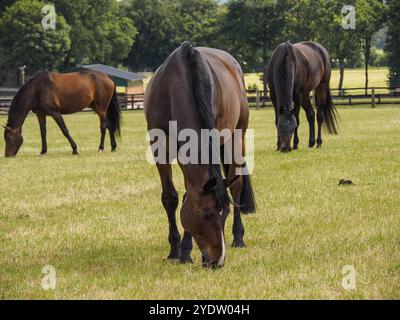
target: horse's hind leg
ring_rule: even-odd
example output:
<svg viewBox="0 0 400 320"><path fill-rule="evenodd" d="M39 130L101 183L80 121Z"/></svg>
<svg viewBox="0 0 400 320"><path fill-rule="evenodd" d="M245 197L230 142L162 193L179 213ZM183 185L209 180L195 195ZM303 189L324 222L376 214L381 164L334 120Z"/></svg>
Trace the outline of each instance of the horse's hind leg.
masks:
<svg viewBox="0 0 400 320"><path fill-rule="evenodd" d="M78 154L77 147L76 143L74 141L70 135L68 130L65 124L64 120L62 116L59 112L53 111L51 114L51 115L61 130L64 135L68 140L69 141L73 151L73 154L76 155Z"/></svg>
<svg viewBox="0 0 400 320"><path fill-rule="evenodd" d="M232 245L232 247L242 248L246 246L243 238L245 231L244 226L242 222L241 215L241 197L243 186L243 177L240 175L236 181L230 186L230 191L232 198L234 206L234 218L233 223L232 232L234 239ZM242 165L235 163L235 157L233 156L230 162L229 169L226 176L227 179L231 179L238 175L237 170L242 171ZM240 148L242 149L240 154L243 155L245 151L244 150L244 144L242 143L244 134L243 132L243 136L234 138L234 135L231 140L234 144L232 149L233 155L239 150L235 151L235 148ZM222 157L224 164L228 158L223 154ZM221 151L227 151L227 147L226 149L221 148Z"/></svg>
<svg viewBox="0 0 400 320"><path fill-rule="evenodd" d="M320 148L322 145L322 126L324 119L323 113L323 109L325 106L327 98L327 92L328 88L326 84L322 83L316 90L316 95L317 113L318 133L317 144L317 148Z"/></svg>
<svg viewBox="0 0 400 320"><path fill-rule="evenodd" d="M114 152L116 151L117 145L115 134L115 132L110 128L112 127L108 126L110 137L111 147L111 151Z"/></svg>
<svg viewBox="0 0 400 320"><path fill-rule="evenodd" d="M101 134L100 143L98 151L101 152L105 151L104 150L104 145L106 132L108 125L107 119L105 117L99 116L100 118L100 130Z"/></svg>
<svg viewBox="0 0 400 320"><path fill-rule="evenodd" d="M298 149L299 139L298 134L298 130L300 123L299 115L301 106L300 104L300 100L299 99L295 99L294 104L294 112L297 124L297 126L294 133L294 144L293 149L296 150Z"/></svg>
<svg viewBox="0 0 400 320"><path fill-rule="evenodd" d="M314 147L315 143L315 112L312 105L308 92L306 95L303 95L302 100L302 105L306 113L308 124L309 122L309 148L310 148Z"/></svg>
<svg viewBox="0 0 400 320"><path fill-rule="evenodd" d="M47 153L47 143L46 132L47 134L46 125L46 115L42 113L37 113L37 116L40 127L41 137L42 144L41 155L43 155Z"/></svg>
<svg viewBox="0 0 400 320"><path fill-rule="evenodd" d="M157 167L161 179L162 187L162 203L166 212L168 217L169 227L169 233L170 253L167 259L180 259L180 243L181 239L176 223L176 210L178 206L179 199L178 194L174 186L172 179L172 169L170 164L161 164L157 163Z"/></svg>

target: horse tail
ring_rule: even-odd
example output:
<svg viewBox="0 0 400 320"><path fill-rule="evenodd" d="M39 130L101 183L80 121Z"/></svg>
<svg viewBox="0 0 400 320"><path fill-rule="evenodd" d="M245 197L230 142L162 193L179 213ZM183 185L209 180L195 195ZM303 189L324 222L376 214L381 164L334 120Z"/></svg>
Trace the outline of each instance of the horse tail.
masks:
<svg viewBox="0 0 400 320"><path fill-rule="evenodd" d="M322 112L323 110L324 126L329 134L336 134L338 133L337 126L338 128L337 115L337 111L332 98L330 89L328 86L326 96L326 102L323 107Z"/></svg>
<svg viewBox="0 0 400 320"><path fill-rule="evenodd" d="M211 80L210 75L210 71L207 67L207 63L201 53L188 42L184 42L180 47L183 59L186 63L190 74L192 86L192 93L194 97L196 108L199 114L202 129L207 129L211 130L215 128L215 122L212 110L212 101L213 101ZM220 164L213 164L212 160L214 155L218 154L219 150L219 146L214 145L210 138L209 147L209 164L208 169L210 178L217 178L217 184L214 193L218 208L222 209L230 205L230 201L228 193L224 185L221 166Z"/></svg>
<svg viewBox="0 0 400 320"><path fill-rule="evenodd" d="M241 194L240 199L240 204L241 212L247 214L255 213L256 211L256 205L253 188L252 185L250 176L247 171L247 168L246 163L242 169L246 171L244 175L242 175L243 181L243 185Z"/></svg>
<svg viewBox="0 0 400 320"><path fill-rule="evenodd" d="M110 131L115 132L118 137L122 136L121 135L121 110L118 101L117 97L116 86L114 88L114 92L107 111L107 115L109 123Z"/></svg>
<svg viewBox="0 0 400 320"><path fill-rule="evenodd" d="M242 176L243 181L243 185L240 197L240 204L234 204L239 206L242 213L247 214L251 214L256 212L256 203L253 189L250 176L248 173L247 165L245 163L242 168L242 173L244 173ZM224 157L225 149L224 145L222 145L220 151L221 155L222 165L225 177L228 177L230 166L230 164L227 164Z"/></svg>

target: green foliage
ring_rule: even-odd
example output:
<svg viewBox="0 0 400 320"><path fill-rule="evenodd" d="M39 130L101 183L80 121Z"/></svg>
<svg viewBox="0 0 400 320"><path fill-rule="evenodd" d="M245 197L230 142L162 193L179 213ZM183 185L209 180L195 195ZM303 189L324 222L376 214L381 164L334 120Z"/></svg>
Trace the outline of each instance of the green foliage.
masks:
<svg viewBox="0 0 400 320"><path fill-rule="evenodd" d="M156 69L172 51L182 42L186 40L193 42L199 45L212 46L212 44L216 44L213 38L216 33L220 13L220 9L215 0L133 0L124 2L124 7L128 15L133 21L139 31L139 35L131 50L127 61L130 66L135 69Z"/></svg>
<svg viewBox="0 0 400 320"><path fill-rule="evenodd" d="M65 18L72 27L70 38L72 42L64 68L67 69L79 65L93 63L101 63L113 65L117 65L125 59L132 45L137 34L137 31L132 22L123 15L122 9L115 0L98 0L94 3L90 0L81 0L77 1L63 0L54 0L57 9Z"/></svg>
<svg viewBox="0 0 400 320"><path fill-rule="evenodd" d="M5 10L0 19L0 49L2 47L3 63L11 67L15 68L22 65L26 65L30 73L43 69L53 69L59 67L65 58L65 53L70 47L71 42L69 37L70 27L62 16L58 15L57 20L56 29L51 29L45 30L42 26L42 20L44 16L41 11L46 2L39 0L19 0Z"/></svg>
<svg viewBox="0 0 400 320"><path fill-rule="evenodd" d="M389 68L389 73L388 82L391 87L400 87L400 28L400 0L389 0L388 27L388 35L386 48Z"/></svg>
<svg viewBox="0 0 400 320"><path fill-rule="evenodd" d="M284 25L285 11L286 1L260 0L238 0L238 1L229 1L226 15L223 23L222 32L226 49L234 54L236 58L240 61L246 71L253 70L259 70L267 63L272 52L276 45L283 41L282 32Z"/></svg>

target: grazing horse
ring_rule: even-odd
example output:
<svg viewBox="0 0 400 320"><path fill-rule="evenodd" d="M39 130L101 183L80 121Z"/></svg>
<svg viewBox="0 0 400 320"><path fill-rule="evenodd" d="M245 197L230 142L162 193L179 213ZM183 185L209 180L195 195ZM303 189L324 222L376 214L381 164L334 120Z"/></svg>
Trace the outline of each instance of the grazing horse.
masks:
<svg viewBox="0 0 400 320"><path fill-rule="evenodd" d="M38 73L22 86L14 98L9 109L7 125L5 127L4 136L6 144L5 157L15 156L23 142L22 133L22 126L29 112L33 110L39 121L42 143L41 154L47 154L46 127L46 116L51 116L59 126L62 132L70 143L74 154L78 154L77 145L71 137L61 114L69 114L78 112L87 107L92 108L98 115L100 119L101 140L99 150L103 152L106 129L109 129L112 148L114 152L117 146L115 134L120 135L120 110L116 96L115 85L112 79L104 73L93 71L86 70L78 72L62 74L44 71Z"/></svg>
<svg viewBox="0 0 400 320"><path fill-rule="evenodd" d="M170 250L169 259L178 259L182 263L191 262L192 236L201 250L203 267L218 267L224 264L226 253L224 231L225 221L228 214L231 200L227 191L229 187L234 205L233 247L244 247L244 229L241 219L241 213L255 213L255 203L250 178L246 173L247 168L245 161L241 164L234 159L228 163L221 155L221 162L195 162L183 163L178 156L178 162L183 173L186 192L184 196L180 216L184 231L182 240L177 228L175 214L179 201L178 194L173 184L171 162L171 141L175 142L179 151L183 143L169 130L171 122L176 122L178 135L183 129L191 129L199 136L203 130L228 130L231 141L235 141L232 150L239 150L244 158L245 133L248 127L249 113L243 76L240 66L232 56L221 50L200 47L194 48L186 41L169 56L150 81L145 94L145 111L149 132L154 129L164 132L166 137L165 151L169 160L164 163L156 161L157 168L161 179L162 189L162 203L167 214L169 223L169 236ZM210 139L202 149L199 142L197 156L201 157L208 148L219 154L226 148L226 140L222 139L213 144ZM223 165L226 179L222 177L221 165ZM155 140L149 142L154 147ZM240 135L234 136L239 131Z"/></svg>
<svg viewBox="0 0 400 320"><path fill-rule="evenodd" d="M310 92L315 90L316 96L318 130L317 147L320 148L322 144L321 129L323 122L329 134L337 134L336 110L331 97L330 88L331 69L328 51L321 45L314 42L304 42L293 44L287 42L278 46L275 50L270 61L267 74L267 80L270 90L271 97L275 110L275 122L277 127L278 135L277 150L284 152L291 152L291 139L294 132L294 144L293 149L297 149L299 141L298 134L300 106L302 106L306 113L309 126L309 147L312 148L315 144L315 113L310 98ZM292 101L294 105L292 108Z"/></svg>

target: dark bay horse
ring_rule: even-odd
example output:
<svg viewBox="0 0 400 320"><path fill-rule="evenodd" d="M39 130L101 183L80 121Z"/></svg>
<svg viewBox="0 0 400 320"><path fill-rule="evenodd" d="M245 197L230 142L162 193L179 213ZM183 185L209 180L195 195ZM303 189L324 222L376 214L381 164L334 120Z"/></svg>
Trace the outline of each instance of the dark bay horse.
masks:
<svg viewBox="0 0 400 320"><path fill-rule="evenodd" d="M70 143L74 154L78 154L77 145L71 137L61 114L69 114L78 112L87 107L92 108L98 115L100 119L101 140L99 150L103 152L106 129L109 129L112 148L114 152L117 146L115 134L120 135L120 110L116 96L115 85L112 79L104 73L93 71L86 70L78 72L62 74L44 71L38 73L22 86L12 101L9 111L7 124L5 127L4 136L6 144L5 157L15 156L23 142L22 133L22 126L29 112L33 111L37 116L40 127L42 143L41 154L47 154L46 127L46 116L51 116L58 125L63 133Z"/></svg>
<svg viewBox="0 0 400 320"><path fill-rule="evenodd" d="M178 133L189 128L198 134L205 129L220 131L227 128L232 141L237 128L241 134L237 136L233 148L239 148L244 156L244 137L248 126L249 114L243 77L240 66L234 58L224 51L208 48L194 48L186 41L168 57L164 63L156 72L148 86L145 95L145 113L149 130L158 129L165 133L169 140L172 134L169 130L169 123L176 121ZM224 265L226 254L224 234L225 221L229 212L230 200L227 190L229 187L234 205L233 247L245 247L243 239L244 229L241 219L241 213L255 213L255 203L249 175L239 173L245 172L247 168L245 163L240 164L235 161L205 164L201 163L183 163L177 158L184 176L185 190L180 216L184 231L182 240L177 228L175 213L179 203L178 194L174 186L172 177L171 160L164 163L156 162L162 185L162 203L168 216L169 226L170 259L179 259L182 263L191 262L192 238L194 238L202 254L204 267L215 267ZM221 140L216 144L209 141L204 149L199 146L198 157L209 147L218 153L226 146ZM169 141L165 148L167 153L172 153ZM221 165L223 165L226 179L222 176ZM176 141L178 149L182 147L182 142Z"/></svg>
<svg viewBox="0 0 400 320"><path fill-rule="evenodd" d="M298 134L300 106L302 106L306 113L309 126L309 147L312 148L315 144L315 113L310 98L310 92L315 90L316 96L318 130L317 147L321 147L322 143L321 128L323 123L330 134L337 134L336 110L331 97L330 88L331 69L328 51L321 45L314 42L304 42L293 44L287 42L278 46L275 50L270 61L267 73L267 80L270 90L271 97L275 110L275 116L278 133L277 151L287 152L291 151L291 139L294 132L294 144L293 149L297 149L299 141Z"/></svg>

